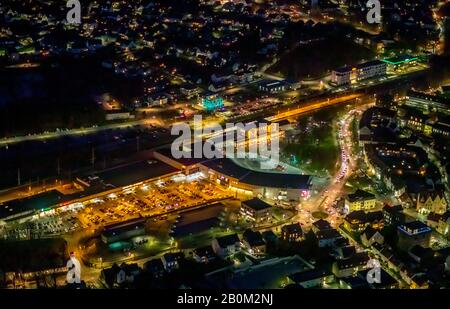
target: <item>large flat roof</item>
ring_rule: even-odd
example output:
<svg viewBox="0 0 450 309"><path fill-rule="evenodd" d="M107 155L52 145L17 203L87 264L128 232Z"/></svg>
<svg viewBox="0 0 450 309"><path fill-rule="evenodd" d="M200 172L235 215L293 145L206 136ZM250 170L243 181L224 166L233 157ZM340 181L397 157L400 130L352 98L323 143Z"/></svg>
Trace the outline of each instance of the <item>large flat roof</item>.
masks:
<svg viewBox="0 0 450 309"><path fill-rule="evenodd" d="M384 64L384 62L379 60L374 60L366 62L351 66L347 66L341 67L334 69L335 72L338 72L343 73L352 71L354 69L360 69L372 66Z"/></svg>
<svg viewBox="0 0 450 309"><path fill-rule="evenodd" d="M13 200L0 204L0 219L8 218L13 216L30 213L42 210L47 210L61 203L67 202L111 189L102 185L88 188L84 191L68 195L63 194L57 190L53 190L37 194L32 196ZM104 184L109 184L115 187L120 187L130 185L145 180L162 176L177 171L175 168L160 161L154 160L149 160L124 165L114 168L99 172L94 174L102 180Z"/></svg>
<svg viewBox="0 0 450 309"><path fill-rule="evenodd" d="M110 237L122 234L132 230L141 229L145 229L145 225L146 219L144 218L136 218L138 219L134 219L119 223L111 225L105 227L102 233L102 235L106 237Z"/></svg>
<svg viewBox="0 0 450 309"><path fill-rule="evenodd" d="M188 166L203 162L209 160L205 158L194 158L192 155L192 158L183 158L185 157L179 158L174 158L172 155L171 148L167 147L164 148L156 150L158 151L156 152L167 157L183 165Z"/></svg>
<svg viewBox="0 0 450 309"><path fill-rule="evenodd" d="M116 187L120 187L140 182L149 179L162 176L171 173L178 171L173 167L160 161L154 160L148 160L120 166L116 168L111 169L94 174L102 179L105 184L110 184Z"/></svg>
<svg viewBox="0 0 450 309"><path fill-rule="evenodd" d="M258 198L254 198L243 202L241 203L257 211L260 210L268 209L272 208L272 206Z"/></svg>
<svg viewBox="0 0 450 309"><path fill-rule="evenodd" d="M79 197L79 194L65 195L56 190L51 190L34 195L29 197L21 198L13 200L0 204L0 219L6 218L23 213L32 212L41 210L43 211L57 204L75 199Z"/></svg>
<svg viewBox="0 0 450 309"><path fill-rule="evenodd" d="M196 233L202 232L218 225L219 225L220 221L219 217L221 212L222 212L224 207L221 203L217 203L198 209L191 210L181 213L178 222L174 227L171 236L178 237Z"/></svg>
<svg viewBox="0 0 450 309"><path fill-rule="evenodd" d="M382 60L382 61L392 65L396 65L404 63L407 63L418 60L418 57L413 56L406 54L402 55L392 57L385 59Z"/></svg>
<svg viewBox="0 0 450 309"><path fill-rule="evenodd" d="M270 187L292 189L309 189L313 178L309 175L293 174L287 174L264 172L255 171L246 169L238 165L231 160L225 158L223 159L215 159L203 162L202 164L214 170L230 177L236 178L241 182L251 185L263 187Z"/></svg>
<svg viewBox="0 0 450 309"><path fill-rule="evenodd" d="M429 94L421 92L410 90L409 90L407 94L408 97L411 98L416 98L429 101L430 102L434 102L443 104L448 105L450 106L450 99L440 96L432 94Z"/></svg>

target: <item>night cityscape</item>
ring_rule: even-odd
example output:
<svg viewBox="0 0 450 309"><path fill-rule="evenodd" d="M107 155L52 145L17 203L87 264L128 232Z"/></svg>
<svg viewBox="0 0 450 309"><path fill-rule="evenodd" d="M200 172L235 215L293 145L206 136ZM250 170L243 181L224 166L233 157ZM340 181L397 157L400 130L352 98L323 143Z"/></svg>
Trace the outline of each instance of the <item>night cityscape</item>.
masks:
<svg viewBox="0 0 450 309"><path fill-rule="evenodd" d="M1 0L0 11L0 289L111 289L254 290L258 293L228 300L238 303L272 302L265 290L286 289L450 289L450 0L197 0ZM178 302L196 302L185 297Z"/></svg>

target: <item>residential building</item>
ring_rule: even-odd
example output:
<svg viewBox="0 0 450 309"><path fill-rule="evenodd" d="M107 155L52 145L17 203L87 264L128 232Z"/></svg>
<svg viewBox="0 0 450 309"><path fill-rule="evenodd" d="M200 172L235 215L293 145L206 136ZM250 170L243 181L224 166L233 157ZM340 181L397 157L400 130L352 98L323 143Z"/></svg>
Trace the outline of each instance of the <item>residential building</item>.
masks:
<svg viewBox="0 0 450 309"><path fill-rule="evenodd" d="M380 268L380 278L379 282L374 281L373 283L369 283L367 280L368 273L371 269L366 269L359 271L358 270L357 277L358 277L368 282L369 287L373 289L395 289L399 288L399 282L387 272L382 268Z"/></svg>
<svg viewBox="0 0 450 309"><path fill-rule="evenodd" d="M450 114L450 100L445 98L434 95L429 94L415 91L409 91L405 101L405 105L413 107L426 112L436 112L446 114Z"/></svg>
<svg viewBox="0 0 450 309"><path fill-rule="evenodd" d="M430 227L434 229L437 229L440 220L442 215L431 212L432 213L428 213L428 214L426 217L425 223Z"/></svg>
<svg viewBox="0 0 450 309"><path fill-rule="evenodd" d="M345 245L343 246L338 246L334 248L333 252L333 256L337 258L335 259L347 259L351 257L356 253L356 249L354 246L350 245Z"/></svg>
<svg viewBox="0 0 450 309"><path fill-rule="evenodd" d="M342 259L338 260L333 263L332 271L334 275L338 278L346 277L355 276L357 272L363 269L367 268L367 264L369 260L369 256L368 256L367 252L358 252L351 257L347 259Z"/></svg>
<svg viewBox="0 0 450 309"><path fill-rule="evenodd" d="M397 226L406 223L408 219L409 220L405 213L403 211L403 207L400 205L390 206L386 204L382 209L384 221L384 225L388 226L389 225L393 225Z"/></svg>
<svg viewBox="0 0 450 309"><path fill-rule="evenodd" d="M446 212L448 205L443 190L435 190L431 191L427 191L418 193L416 209L419 213L424 214L434 213L438 214L442 214Z"/></svg>
<svg viewBox="0 0 450 309"><path fill-rule="evenodd" d="M144 263L144 269L149 273L155 278L159 278L163 276L165 273L165 268L163 263L161 259L159 258L157 259L153 259Z"/></svg>
<svg viewBox="0 0 450 309"><path fill-rule="evenodd" d="M267 230L267 231L262 232L262 235L265 242L270 245L270 244L275 245L277 244L279 240L276 234L271 230Z"/></svg>
<svg viewBox="0 0 450 309"><path fill-rule="evenodd" d="M288 276L288 281L295 284L299 285L304 288L313 288L322 287L328 283L330 283L335 279L331 271L325 268L318 268L316 269L312 269L299 272L292 274Z"/></svg>
<svg viewBox="0 0 450 309"><path fill-rule="evenodd" d="M192 84L185 84L180 87L180 89L181 93L187 98L189 99L198 96L199 92L199 88L196 85Z"/></svg>
<svg viewBox="0 0 450 309"><path fill-rule="evenodd" d="M316 233L320 231L328 230L332 229L332 228L329 222L323 219L320 219L316 221L312 224L312 230L315 234Z"/></svg>
<svg viewBox="0 0 450 309"><path fill-rule="evenodd" d="M365 231L361 234L361 241L364 246L368 247L372 246L373 243L383 244L384 242L384 238L379 231L369 226L368 226Z"/></svg>
<svg viewBox="0 0 450 309"><path fill-rule="evenodd" d="M361 278L360 276L354 275L356 276L344 277L339 279L339 285L341 289L370 289L370 286L366 278Z"/></svg>
<svg viewBox="0 0 450 309"><path fill-rule="evenodd" d="M200 263L208 263L216 259L216 256L212 247L213 246L206 246L198 248L197 248L192 251L194 260Z"/></svg>
<svg viewBox="0 0 450 309"><path fill-rule="evenodd" d="M359 81L375 77L385 76L387 67L386 63L376 60L367 62L354 66L348 66L336 69L332 71L331 82L337 86L353 84Z"/></svg>
<svg viewBox="0 0 450 309"><path fill-rule="evenodd" d="M281 239L284 240L291 242L292 241L298 241L302 239L303 237L303 232L301 227L299 223L295 223L291 224L282 226L281 231Z"/></svg>
<svg viewBox="0 0 450 309"><path fill-rule="evenodd" d="M248 229L243 233L243 235L242 242L244 246L250 254L255 255L262 255L266 253L266 244L264 240L263 239L262 235L259 231L255 231Z"/></svg>
<svg viewBox="0 0 450 309"><path fill-rule="evenodd" d="M449 237L450 235L450 211L446 211L441 217L439 220L437 228L436 229L439 234Z"/></svg>
<svg viewBox="0 0 450 309"><path fill-rule="evenodd" d="M167 272L171 272L179 268L180 266L180 262L184 259L184 255L181 251L176 253L165 253L161 259L165 269Z"/></svg>
<svg viewBox="0 0 450 309"><path fill-rule="evenodd" d="M284 81L270 80L266 80L259 83L259 90L270 93L277 93L282 92L288 89L289 87L289 85Z"/></svg>
<svg viewBox="0 0 450 309"><path fill-rule="evenodd" d="M139 219L134 219L119 223L106 226L105 227L101 235L101 238L104 243L108 244L122 240L129 239L133 237L145 235L145 226L146 218L137 218Z"/></svg>
<svg viewBox="0 0 450 309"><path fill-rule="evenodd" d="M334 246L335 242L339 239L343 238L343 237L337 230L333 229L329 229L327 230L322 230L315 233L318 242L318 246L321 248L326 247L330 247Z"/></svg>
<svg viewBox="0 0 450 309"><path fill-rule="evenodd" d="M141 270L137 263L130 264L122 263L119 267L116 263L110 268L106 268L102 270L100 275L100 279L108 288L121 287L127 284L132 284L136 276L140 274Z"/></svg>
<svg viewBox="0 0 450 309"><path fill-rule="evenodd" d="M376 229L383 227L383 215L381 211L370 212L366 212L359 210L361 211L354 211L348 214L344 219L344 227L349 231L362 233L368 226L370 226Z"/></svg>

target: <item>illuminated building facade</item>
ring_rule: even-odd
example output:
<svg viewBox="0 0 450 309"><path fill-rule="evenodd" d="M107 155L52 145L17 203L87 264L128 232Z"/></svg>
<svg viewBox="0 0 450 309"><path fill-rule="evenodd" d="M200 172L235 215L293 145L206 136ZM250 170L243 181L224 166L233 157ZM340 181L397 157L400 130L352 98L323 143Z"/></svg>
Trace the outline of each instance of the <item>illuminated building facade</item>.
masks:
<svg viewBox="0 0 450 309"><path fill-rule="evenodd" d="M224 104L223 102L223 98L219 96L216 94L213 94L205 96L201 99L201 104L206 111L211 112L222 108Z"/></svg>
<svg viewBox="0 0 450 309"><path fill-rule="evenodd" d="M408 250L416 245L419 245L425 248L429 247L432 229L425 224L419 221L414 221L398 226L397 230L398 238L398 248L404 251L408 251Z"/></svg>
<svg viewBox="0 0 450 309"><path fill-rule="evenodd" d="M353 84L359 81L375 77L384 76L386 73L387 68L386 63L379 60L372 61L360 64L353 67L349 66L344 67L333 70L332 73L331 80L332 84L339 86Z"/></svg>
<svg viewBox="0 0 450 309"><path fill-rule="evenodd" d="M407 55L402 55L389 58L383 60L381 60L387 64L387 69L391 71L395 71L404 69L408 67L408 66L415 65L419 59L416 57L409 55L405 54Z"/></svg>
<svg viewBox="0 0 450 309"><path fill-rule="evenodd" d="M446 114L450 114L450 100L445 98L434 95L413 91L410 91L406 97L405 105L421 110L425 112L436 112Z"/></svg>

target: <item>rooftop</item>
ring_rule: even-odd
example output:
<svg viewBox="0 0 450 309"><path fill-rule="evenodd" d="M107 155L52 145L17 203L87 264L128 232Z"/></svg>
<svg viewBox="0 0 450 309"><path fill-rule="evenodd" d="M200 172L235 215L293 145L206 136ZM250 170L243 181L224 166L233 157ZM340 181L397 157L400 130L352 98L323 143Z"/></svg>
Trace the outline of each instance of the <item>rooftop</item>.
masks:
<svg viewBox="0 0 450 309"><path fill-rule="evenodd" d="M248 242L249 245L253 247L254 246L258 246L265 245L262 235L259 231L255 231L248 229L243 233L243 239Z"/></svg>
<svg viewBox="0 0 450 309"><path fill-rule="evenodd" d="M319 219L313 223L313 227L314 226L319 230L323 230L330 229L332 228L329 222L323 219Z"/></svg>
<svg viewBox="0 0 450 309"><path fill-rule="evenodd" d="M390 213L396 213L401 212L403 211L403 207L400 205L398 205L390 206L386 204L385 206L384 204L383 211Z"/></svg>
<svg viewBox="0 0 450 309"><path fill-rule="evenodd" d="M390 275L382 268L380 270L380 283L375 283L377 282L372 283L371 285L376 288L388 287L398 283L397 280ZM366 277L367 279L367 274L370 270L371 269L366 269L358 272L358 276L363 279L367 282Z"/></svg>
<svg viewBox="0 0 450 309"><path fill-rule="evenodd" d="M350 277L347 277L339 279L352 289L368 289L370 288L369 284L366 279L364 279L358 276L354 276Z"/></svg>
<svg viewBox="0 0 450 309"><path fill-rule="evenodd" d="M203 158L181 158L177 159L172 156L170 148L165 148L157 150L159 153L186 166L197 164L201 164L217 172L237 179L241 182L251 185L263 187L269 187L291 189L309 190L313 178L309 175L277 173L255 171L247 169L237 164L232 160L228 158L209 159Z"/></svg>
<svg viewBox="0 0 450 309"><path fill-rule="evenodd" d="M411 56L411 55L406 54L404 55L400 55L392 57L385 59L381 60L384 62L391 65L396 65L400 64L407 63L418 60L418 57Z"/></svg>
<svg viewBox="0 0 450 309"><path fill-rule="evenodd" d="M354 66L346 66L335 69L334 71L343 73L351 71L354 69L362 69L367 67L379 65L383 64L385 63L379 60L374 60L372 61L365 62Z"/></svg>
<svg viewBox="0 0 450 309"><path fill-rule="evenodd" d="M219 245L221 248L225 248L229 246L235 245L235 244L240 242L239 238L237 234L229 234L231 235L224 236L217 238L217 241Z"/></svg>
<svg viewBox="0 0 450 309"><path fill-rule="evenodd" d="M369 261L369 257L367 252L358 252L348 259L342 260L337 260L336 263L338 269L346 269L364 265Z"/></svg>
<svg viewBox="0 0 450 309"><path fill-rule="evenodd" d="M300 234L302 233L302 229L299 223L292 223L294 224L290 224L282 226L282 231L283 231L289 234L300 233Z"/></svg>
<svg viewBox="0 0 450 309"><path fill-rule="evenodd" d="M431 233L431 228L426 225L426 224L419 221L411 221L413 222L406 223L398 227L398 230L409 236L426 233Z"/></svg>
<svg viewBox="0 0 450 309"><path fill-rule="evenodd" d="M353 193L348 195L347 198L350 202L362 201L375 198L375 195L371 193L359 189Z"/></svg>
<svg viewBox="0 0 450 309"><path fill-rule="evenodd" d="M153 259L144 263L144 268L149 271L153 273L154 272L160 272L164 270L164 266L160 258L156 258L158 259Z"/></svg>
<svg viewBox="0 0 450 309"><path fill-rule="evenodd" d="M289 278L290 279L296 283L300 283L321 278L323 278L331 275L332 274L330 270L323 268L316 268L318 269L313 269L295 273L288 276Z"/></svg>
<svg viewBox="0 0 450 309"><path fill-rule="evenodd" d="M141 229L145 229L145 222L148 220L145 218L137 218L139 219L134 219L119 223L106 226L105 227L102 233L103 236L108 237L114 236L123 233L133 230Z"/></svg>
<svg viewBox="0 0 450 309"><path fill-rule="evenodd" d="M168 263L175 262L177 262L184 258L184 254L181 252L179 252L171 253L170 252L163 255L164 260Z"/></svg>
<svg viewBox="0 0 450 309"><path fill-rule="evenodd" d="M241 202L248 207L251 208L256 211L273 208L272 207L272 206L258 198L254 198L252 199L247 201Z"/></svg>
<svg viewBox="0 0 450 309"><path fill-rule="evenodd" d="M115 187L120 187L136 183L153 178L165 175L171 173L178 171L169 165L157 160L148 160L120 166L120 167L110 169L96 174L105 183L113 185Z"/></svg>
<svg viewBox="0 0 450 309"><path fill-rule="evenodd" d="M317 232L316 235L317 239L322 240L320 239L324 239L339 238L343 236L336 230L334 229L329 229L327 230L322 230Z"/></svg>
<svg viewBox="0 0 450 309"><path fill-rule="evenodd" d="M197 248L193 250L193 253L201 257L211 257L215 256L212 246L206 246L198 248Z"/></svg>
<svg viewBox="0 0 450 309"><path fill-rule="evenodd" d="M358 222L360 223L373 222L378 221L383 219L383 215L381 211L367 212L360 210L358 211L354 211L348 214L345 218L345 220L353 224Z"/></svg>

